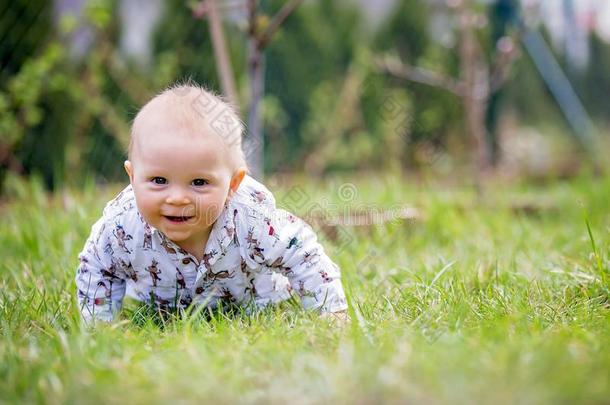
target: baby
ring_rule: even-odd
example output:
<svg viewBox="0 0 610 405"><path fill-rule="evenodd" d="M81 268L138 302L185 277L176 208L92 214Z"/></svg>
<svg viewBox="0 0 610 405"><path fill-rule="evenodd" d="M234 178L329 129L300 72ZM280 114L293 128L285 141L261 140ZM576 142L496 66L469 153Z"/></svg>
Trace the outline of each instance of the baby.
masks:
<svg viewBox="0 0 610 405"><path fill-rule="evenodd" d="M140 301L152 303L160 308L185 308L191 305L218 306L221 302L260 307L286 299L296 293L304 307L344 316L347 306L338 268L324 252L311 228L298 218L276 207L272 194L262 185L249 176L241 146L243 126L231 107L214 95L196 85L188 84L168 89L148 102L137 115L133 123L128 158L124 165L131 183L106 205L102 216L94 225L82 252L76 276L77 297L82 317L86 322L113 320L121 308L125 294Z"/></svg>

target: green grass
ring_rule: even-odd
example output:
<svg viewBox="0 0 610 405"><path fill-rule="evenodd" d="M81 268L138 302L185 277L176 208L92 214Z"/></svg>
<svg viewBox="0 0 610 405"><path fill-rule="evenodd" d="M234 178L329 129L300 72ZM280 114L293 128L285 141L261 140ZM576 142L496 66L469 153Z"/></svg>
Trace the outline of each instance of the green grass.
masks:
<svg viewBox="0 0 610 405"><path fill-rule="evenodd" d="M288 305L250 315L217 313L168 320L143 312L131 303L119 323L90 331L80 325L73 284L78 252L105 202L119 188L58 193L48 197L36 183L12 183L13 200L0 206L0 403L158 403L221 402L368 403L372 402L530 404L607 404L610 400L610 210L610 179L582 177L565 183L492 185L482 200L469 189L426 184L404 184L392 178L331 178L323 184L301 179L268 182L282 204L292 184L299 184L308 201L295 209L303 215L316 203L338 215L345 209L391 207L405 203L417 206L425 216L420 220L346 231L341 238L324 242L333 259L341 266L351 305L352 322L342 328ZM355 184L357 193L346 201L339 191L344 180ZM546 208L539 211L513 209L539 202Z"/></svg>

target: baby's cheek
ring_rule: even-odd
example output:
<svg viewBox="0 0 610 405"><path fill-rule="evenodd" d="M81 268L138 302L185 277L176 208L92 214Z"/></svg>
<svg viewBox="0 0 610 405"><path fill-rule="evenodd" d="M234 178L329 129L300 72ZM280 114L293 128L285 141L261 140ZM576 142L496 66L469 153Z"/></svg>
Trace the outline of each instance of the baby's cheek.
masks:
<svg viewBox="0 0 610 405"><path fill-rule="evenodd" d="M138 208L140 212L146 221L150 223L154 223L158 221L159 214L157 205L150 199L145 196L141 196L143 197L138 203Z"/></svg>
<svg viewBox="0 0 610 405"><path fill-rule="evenodd" d="M210 224L211 223L215 222L215 221L218 217L220 213L220 211L216 206L212 205L206 205L201 207L200 208L200 214L201 212L200 218L202 222Z"/></svg>

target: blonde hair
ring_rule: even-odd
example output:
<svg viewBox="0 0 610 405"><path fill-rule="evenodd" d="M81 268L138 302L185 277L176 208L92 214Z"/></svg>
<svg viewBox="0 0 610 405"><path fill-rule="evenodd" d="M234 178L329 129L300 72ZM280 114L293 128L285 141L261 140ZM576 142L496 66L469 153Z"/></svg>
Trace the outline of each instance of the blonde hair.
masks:
<svg viewBox="0 0 610 405"><path fill-rule="evenodd" d="M211 91L189 80L185 83L172 85L156 96L143 106L134 119L131 130L128 155L131 158L138 129L143 118L147 112L156 108L162 108L163 114L169 114L171 118L177 125L186 127L196 132L203 130L218 136L229 153L229 158L235 169L242 167L247 168L246 160L242 147L242 139L244 131L244 125L237 114L235 109L230 103Z"/></svg>

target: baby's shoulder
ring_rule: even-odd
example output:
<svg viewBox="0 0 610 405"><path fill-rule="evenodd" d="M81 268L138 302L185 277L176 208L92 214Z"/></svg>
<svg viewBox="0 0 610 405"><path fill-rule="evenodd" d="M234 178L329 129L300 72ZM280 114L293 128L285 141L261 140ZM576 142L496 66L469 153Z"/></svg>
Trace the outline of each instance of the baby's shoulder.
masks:
<svg viewBox="0 0 610 405"><path fill-rule="evenodd" d="M273 194L262 184L249 176L245 176L245 177L231 201L235 205L248 208L249 210L258 211L272 210L275 209L276 203Z"/></svg>
<svg viewBox="0 0 610 405"><path fill-rule="evenodd" d="M241 238L251 235L264 229L264 225L270 221L270 218L274 218L277 212L275 199L272 193L262 184L249 176L246 176L237 191L231 199L228 208L231 218L237 231L237 236Z"/></svg>
<svg viewBox="0 0 610 405"><path fill-rule="evenodd" d="M136 206L131 186L128 186L116 195L113 199L108 202L103 210L103 214L93 226L91 233L86 246L87 251L95 255L98 259L105 255L113 260L120 258L123 260L129 260L127 256L134 252L134 247L141 243L144 226Z"/></svg>
<svg viewBox="0 0 610 405"><path fill-rule="evenodd" d="M117 223L130 222L139 222L132 220L137 220L139 215L136 204L132 186L128 185L116 195L113 199L108 202L103 210L103 217L106 222L113 222Z"/></svg>

